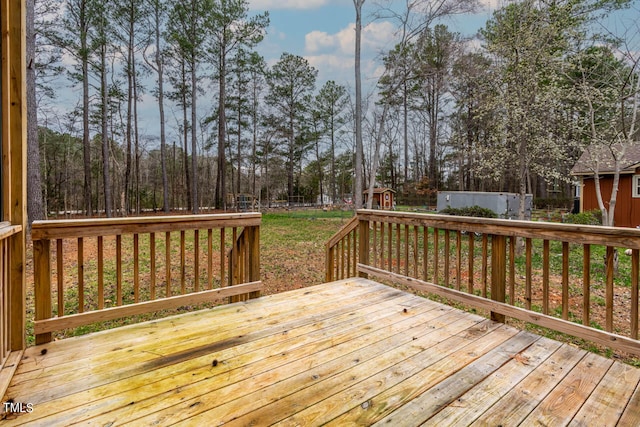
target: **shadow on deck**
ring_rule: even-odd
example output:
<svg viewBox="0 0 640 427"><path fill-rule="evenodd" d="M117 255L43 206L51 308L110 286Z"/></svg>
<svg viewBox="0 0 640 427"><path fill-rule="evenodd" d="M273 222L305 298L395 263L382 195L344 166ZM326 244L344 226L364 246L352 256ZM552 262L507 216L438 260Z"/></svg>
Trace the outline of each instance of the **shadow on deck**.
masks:
<svg viewBox="0 0 640 427"><path fill-rule="evenodd" d="M5 397L31 411L7 416L6 425L101 425L267 425L275 423L286 425L369 425L377 422L392 425L554 425L640 425L640 370L624 364L365 279L348 279L206 310L44 344L27 349Z"/></svg>

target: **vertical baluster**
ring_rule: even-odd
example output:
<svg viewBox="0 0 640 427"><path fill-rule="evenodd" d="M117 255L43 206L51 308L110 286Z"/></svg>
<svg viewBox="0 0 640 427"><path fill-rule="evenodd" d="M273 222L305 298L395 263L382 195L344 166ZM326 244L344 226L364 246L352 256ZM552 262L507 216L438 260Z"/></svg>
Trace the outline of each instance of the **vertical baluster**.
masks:
<svg viewBox="0 0 640 427"><path fill-rule="evenodd" d="M606 319L605 329L608 333L613 331L614 289L614 254L615 248L607 245L606 252L606 286L605 297Z"/></svg>
<svg viewBox="0 0 640 427"><path fill-rule="evenodd" d="M509 244L509 303L514 306L515 300L515 264L516 242L517 240L515 236L511 236L509 239L510 246Z"/></svg>
<svg viewBox="0 0 640 427"><path fill-rule="evenodd" d="M549 314L549 288L550 250L549 240L543 240L543 281L542 286L543 310L543 314Z"/></svg>
<svg viewBox="0 0 640 427"><path fill-rule="evenodd" d="M526 241L525 254L526 252L525 281L525 306L527 310L531 310L532 296L532 239L527 237Z"/></svg>
<svg viewBox="0 0 640 427"><path fill-rule="evenodd" d="M423 280L426 281L428 280L428 240L429 242L428 233L428 226L424 225L426 226L423 226Z"/></svg>
<svg viewBox="0 0 640 427"><path fill-rule="evenodd" d="M122 236L117 234L116 239L116 261L117 279L116 298L117 302L116 303L118 307L122 305L123 292L122 291L123 274L122 265Z"/></svg>
<svg viewBox="0 0 640 427"><path fill-rule="evenodd" d="M405 276L409 276L409 269L410 265L409 260L409 226L405 224L404 227L404 250L405 272Z"/></svg>
<svg viewBox="0 0 640 427"><path fill-rule="evenodd" d="M391 222L389 222L388 225L388 249L387 253L388 259L388 271L393 271L393 247L392 243L393 237L393 226Z"/></svg>
<svg viewBox="0 0 640 427"><path fill-rule="evenodd" d="M171 232L167 231L165 234L165 260L166 278L166 282L165 297L170 297L172 294L171 286L172 288L171 277Z"/></svg>
<svg viewBox="0 0 640 427"><path fill-rule="evenodd" d="M350 275L351 265L351 242L350 235L346 235L345 238L347 247L346 250L346 275L348 276Z"/></svg>
<svg viewBox="0 0 640 427"><path fill-rule="evenodd" d="M631 274L631 311L630 315L631 319L630 332L633 339L638 339L639 331L639 282L638 278L640 266L640 250L633 248L631 260L632 265Z"/></svg>
<svg viewBox="0 0 640 427"><path fill-rule="evenodd" d="M458 229L456 232L456 290L460 291L461 287L461 278L462 258L461 237L461 233Z"/></svg>
<svg viewBox="0 0 640 427"><path fill-rule="evenodd" d="M358 229L355 229L352 233L352 240L353 238L352 246L353 266L353 270L352 277L356 277L357 275L357 266L359 258L358 255L358 243L357 245L358 237ZM368 247L368 243L366 246Z"/></svg>
<svg viewBox="0 0 640 427"><path fill-rule="evenodd" d="M450 230L446 229L444 233L445 244L444 251L444 286L449 286L450 282Z"/></svg>
<svg viewBox="0 0 640 427"><path fill-rule="evenodd" d="M374 267L378 267L377 260L378 262L377 245L377 222L372 222L373 240L373 265Z"/></svg>
<svg viewBox="0 0 640 427"><path fill-rule="evenodd" d="M397 223L396 226L396 271L399 275L401 272L401 254L400 250L401 244L401 227L399 223Z"/></svg>
<svg viewBox="0 0 640 427"><path fill-rule="evenodd" d="M149 236L150 254L150 300L155 300L156 276L156 252L155 233L151 232Z"/></svg>
<svg viewBox="0 0 640 427"><path fill-rule="evenodd" d="M582 321L584 326L590 326L590 305L591 307L590 298L590 276L591 250L590 252L591 245L585 243L583 246L583 312Z"/></svg>
<svg viewBox="0 0 640 427"><path fill-rule="evenodd" d="M195 229L194 232L194 288L194 292L199 292L199 278L200 274L199 263L199 230Z"/></svg>
<svg viewBox="0 0 640 427"><path fill-rule="evenodd" d="M485 298L487 297L487 292L488 270L488 234L483 234L482 239L482 297Z"/></svg>
<svg viewBox="0 0 640 427"><path fill-rule="evenodd" d="M238 270L238 266L237 233L237 227L232 227L232 243L231 241L232 248L232 254L231 252L232 258L231 267L229 271L230 281L230 285L234 285L238 283L237 278Z"/></svg>
<svg viewBox="0 0 640 427"><path fill-rule="evenodd" d="M413 276L414 278L418 278L418 266L419 262L418 249L418 226L414 224L413 231L413 253L414 257L413 264Z"/></svg>
<svg viewBox="0 0 640 427"><path fill-rule="evenodd" d="M433 277L434 283L439 285L439 239L439 229L434 227L433 232L433 248L434 252L433 257Z"/></svg>
<svg viewBox="0 0 640 427"><path fill-rule="evenodd" d="M340 240L339 248L340 246L339 253L339 268L340 273L338 279L341 279L340 280L345 278L345 266L344 253L345 251L344 248L345 245L344 238Z"/></svg>
<svg viewBox="0 0 640 427"><path fill-rule="evenodd" d="M181 293L183 296L186 292L186 264L185 259L186 253L185 230L181 230L180 235L180 279Z"/></svg>
<svg viewBox="0 0 640 427"><path fill-rule="evenodd" d="M225 280L225 260L226 254L225 229L224 227L220 229L220 285L221 287L225 286L226 281Z"/></svg>
<svg viewBox="0 0 640 427"><path fill-rule="evenodd" d="M77 251L78 263L78 313L84 313L84 256L83 239L84 238L80 237L77 239L78 243Z"/></svg>
<svg viewBox="0 0 640 427"><path fill-rule="evenodd" d="M473 295L474 291L474 262L475 258L474 254L475 248L474 249L475 240L475 236L474 232L469 232L468 235L468 293Z"/></svg>
<svg viewBox="0 0 640 427"><path fill-rule="evenodd" d="M207 233L207 287L209 290L213 289L213 255L212 244L213 236L212 238L213 230L208 228Z"/></svg>
<svg viewBox="0 0 640 427"><path fill-rule="evenodd" d="M384 255L385 241L385 227L384 222L380 222L380 262L378 267L382 269L384 269L385 261Z"/></svg>
<svg viewBox="0 0 640 427"><path fill-rule="evenodd" d="M137 303L139 302L139 286L140 282L139 277L139 236L137 233L133 235L133 248L134 266L134 270L133 274L134 278L134 302Z"/></svg>
<svg viewBox="0 0 640 427"><path fill-rule="evenodd" d="M569 308L569 242L563 242L562 245L562 319L568 320Z"/></svg>
<svg viewBox="0 0 640 427"><path fill-rule="evenodd" d="M104 245L104 240L103 236L98 236L97 241L97 253L98 258L97 262L98 266L98 278L97 276L98 284L98 309L101 310L104 308Z"/></svg>
<svg viewBox="0 0 640 427"><path fill-rule="evenodd" d="M63 249L63 239L56 239L56 261L57 283L57 300L58 316L64 316L64 273L63 262L64 258Z"/></svg>

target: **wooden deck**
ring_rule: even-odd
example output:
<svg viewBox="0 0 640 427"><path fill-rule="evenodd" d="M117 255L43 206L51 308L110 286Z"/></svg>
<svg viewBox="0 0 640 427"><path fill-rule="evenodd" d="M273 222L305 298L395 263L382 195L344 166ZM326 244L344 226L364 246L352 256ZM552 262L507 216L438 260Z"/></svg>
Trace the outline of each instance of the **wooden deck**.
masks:
<svg viewBox="0 0 640 427"><path fill-rule="evenodd" d="M31 405L31 413L7 414L3 425L33 424L47 426L89 425L112 426L125 424L144 425L317 425L327 423L337 425L466 425L640 425L640 370L584 351L364 279L349 279L182 315L28 348L4 399Z"/></svg>

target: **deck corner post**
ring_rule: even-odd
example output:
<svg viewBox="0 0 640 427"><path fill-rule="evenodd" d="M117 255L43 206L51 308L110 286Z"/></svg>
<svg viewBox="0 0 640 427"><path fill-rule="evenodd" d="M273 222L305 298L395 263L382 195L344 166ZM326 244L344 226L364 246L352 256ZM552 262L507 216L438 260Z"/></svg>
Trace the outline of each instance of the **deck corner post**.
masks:
<svg viewBox="0 0 640 427"><path fill-rule="evenodd" d="M52 318L51 285L50 249L51 243L49 239L33 240L34 272L35 302L35 321ZM36 344L44 344L52 341L52 334L50 333L36 334L35 338Z"/></svg>
<svg viewBox="0 0 640 427"><path fill-rule="evenodd" d="M369 220L359 219L359 228L358 232L359 238L359 246L358 261L354 260L356 267L358 262L365 265L369 265L369 254L370 250L369 235ZM368 274L367 273L358 271L358 277L367 278Z"/></svg>
<svg viewBox="0 0 640 427"><path fill-rule="evenodd" d="M491 299L497 302L505 303L506 298L506 250L507 246L506 241L506 236L500 235L492 235L491 240ZM492 311L490 316L493 321L504 323L505 321L505 315Z"/></svg>
<svg viewBox="0 0 640 427"><path fill-rule="evenodd" d="M256 282L261 280L260 277L260 226L252 226L249 230L249 279L250 282ZM249 298L252 299L260 297L260 291L254 291L249 294Z"/></svg>
<svg viewBox="0 0 640 427"><path fill-rule="evenodd" d="M325 282L330 282L334 280L334 270L335 266L334 261L334 248L327 243L325 253Z"/></svg>

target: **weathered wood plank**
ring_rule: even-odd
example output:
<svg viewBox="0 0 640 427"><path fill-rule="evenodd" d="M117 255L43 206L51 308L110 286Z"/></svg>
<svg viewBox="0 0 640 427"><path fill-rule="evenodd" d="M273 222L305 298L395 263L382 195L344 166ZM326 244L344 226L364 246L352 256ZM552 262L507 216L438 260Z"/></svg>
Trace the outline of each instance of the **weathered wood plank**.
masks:
<svg viewBox="0 0 640 427"><path fill-rule="evenodd" d="M395 316L403 311L399 308L406 305L410 309L402 317L409 322L416 314L433 312L432 317L442 313L437 304L427 301L415 307L411 307L413 296L402 294L392 300L379 304L366 305L366 300L361 300L362 310L347 313L323 322L315 322L287 330L287 334L277 333L266 337L248 341L227 349L221 349L153 372L137 374L130 380L121 380L46 403L43 408L59 410L70 405L77 405L80 398L84 405L75 412L80 417L94 407L105 413L106 418L114 416L119 419L125 414L141 411L139 405L131 406L130 402L147 399L144 403L145 407L158 403L162 406L175 397L180 401L186 393L202 390L202 380L221 381L225 384L237 382L261 372L268 372L279 365L286 364L289 359L297 360L307 354L314 354L321 350L332 351L338 345L348 348L352 341L367 337L368 341L379 340L379 328L385 327L398 334ZM236 393L253 391L254 386L243 384L236 387ZM220 365L215 371L216 379L212 378L211 358L219 359ZM104 401L88 404L98 396L104 397ZM65 422L75 422L81 419L64 417ZM385 306L396 307L391 316ZM119 407L123 408L118 414L111 411ZM290 368L286 367L282 370L290 376ZM301 366L306 369L309 365L305 361ZM180 393L176 394L175 387L180 387ZM155 394L162 395L153 401ZM128 396L127 390L132 390ZM109 397L118 394L115 398Z"/></svg>
<svg viewBox="0 0 640 427"><path fill-rule="evenodd" d="M409 341L386 351L374 357L356 364L350 364L348 369L334 375L318 376L312 387L304 387L292 394L288 387L300 388L296 384L301 378L294 379L293 383L278 384L262 391L266 402L272 401L268 406L254 406L252 411L242 410L247 413L239 417L224 419L231 425L265 425L280 421L281 425L321 425L341 412L341 406L347 404L349 409L353 406L353 395L358 395L364 390L394 384L412 373L441 359L459 347L462 338L452 336L477 323L478 319L471 315L452 322L450 315L434 319L430 333L415 336ZM216 412L209 412L188 420L207 423L216 419ZM438 324L443 326L434 328ZM287 416L292 418L284 420Z"/></svg>
<svg viewBox="0 0 640 427"><path fill-rule="evenodd" d="M162 387L167 391L146 401L133 409L125 399L121 404L121 409L115 413L106 413L95 420L97 425L116 419L136 419L137 423L145 425L158 422L164 424L186 419L193 423L192 417L208 408L215 407L216 411L211 419L217 422L233 418L252 407L270 402L262 389L273 385L290 393L298 387L314 384L318 378L333 375L362 360L366 360L388 350L390 342L408 342L412 339L403 335L389 315L385 316L382 322L366 322L332 336L321 335L319 330L313 332L313 336L305 346L296 347L285 353L279 347L245 354L239 358L236 354L216 371L216 375L212 377L210 366L202 375L207 375L203 381L182 387L177 392L171 387ZM433 330L428 325L418 324L423 319L412 314L404 314L404 322L416 325L427 333ZM357 348L366 346L367 350L356 354L352 352L354 341ZM341 356L339 364L332 361L336 354ZM438 310L428 310L431 316L438 316ZM234 396L234 399L220 399L216 396ZM415 308L418 315L425 306ZM309 369L313 369L315 374L309 374ZM141 390L134 390L136 397ZM140 419L146 412L150 415Z"/></svg>
<svg viewBox="0 0 640 427"><path fill-rule="evenodd" d="M565 425L570 422L610 367L613 362L595 354L589 353L572 370L542 401L529 415L522 423L528 424L547 425Z"/></svg>
<svg viewBox="0 0 640 427"><path fill-rule="evenodd" d="M638 387L640 380L640 370L634 367L617 362L614 362L604 378L598 384L596 388L576 415L569 425L572 426L582 426L589 425L593 420L597 420L601 426L609 425L616 426L624 410L618 403L629 401L634 391Z"/></svg>
<svg viewBox="0 0 640 427"><path fill-rule="evenodd" d="M204 333L210 334L213 330L220 333L233 329L241 321L248 324L276 322L285 317L298 314L301 308L310 313L321 312L329 307L338 309L344 306L353 307L354 301L370 293L369 299L375 302L377 296L387 291L384 286L370 281L350 280L346 282L335 282L327 285L310 287L290 295L282 294L275 294L264 297L261 304L249 301L231 305L216 307L217 318L213 325L206 310L144 323L139 329L136 325L123 326L114 330L98 332L89 336L76 337L49 343L43 346L30 347L25 352L25 357L20 366L18 374L24 374L35 370L34 377L38 377L40 370L51 368L67 373L70 366L82 366L84 359L90 359L93 364L97 362L94 354L81 350L90 344L98 353L115 349L126 353L140 345L141 351L156 347L165 348L175 341L169 334L159 334L158 331L168 330L181 336L181 340L195 339ZM332 301L332 295L339 295L345 292L345 286L352 298L339 302ZM102 357L108 361L116 355ZM94 340L93 337L106 335ZM209 335L212 340L216 337ZM46 354L41 354L44 349Z"/></svg>
<svg viewBox="0 0 640 427"><path fill-rule="evenodd" d="M484 380L468 392L460 396L422 425L429 426L438 426L442 425L453 426L467 426L496 402L516 386L519 382L536 369L562 345L560 343L549 339L541 338L529 348L516 355L493 375Z"/></svg>
<svg viewBox="0 0 640 427"><path fill-rule="evenodd" d="M486 335L502 327L498 324L486 320L465 328L463 323L457 322L456 328L462 326L463 330L439 342L414 342L411 351L406 359L354 384L282 421L281 425L309 424L356 425L369 425L385 413L413 398L426 383L434 383L447 374L447 369L455 369L448 363L464 363L467 355L474 359L487 350ZM497 333L491 337L494 345L512 335ZM422 378L419 383L414 380L418 377ZM438 335L432 335L432 339L438 339Z"/></svg>
<svg viewBox="0 0 640 427"><path fill-rule="evenodd" d="M80 366L65 367L65 363L53 366L46 371L50 374L45 377L41 373L42 367L24 375L17 375L14 382L16 386L24 387L28 380L35 380L28 388L32 400L38 402L90 388L108 381L112 381L156 369L167 363L176 363L189 357L194 357L201 353L213 350L221 346L225 348L267 336L280 334L302 325L316 325L320 319L314 317L320 312L330 317L350 311L364 303L358 302L354 304L344 303L342 308L337 301L330 300L328 304L318 308L306 307L305 311L309 316L300 318L299 310L291 309L282 316L265 317L266 326L256 329L256 325L262 325L259 319L256 323L247 323L241 316L236 316L223 328L219 327L188 331L178 337L167 334L163 336L170 339L152 343L146 341L138 346L125 349L119 346L89 359ZM398 290L385 293L379 293L365 300L368 304L375 305L402 295ZM122 364L117 360L124 358L129 362L124 369L117 369Z"/></svg>
<svg viewBox="0 0 640 427"><path fill-rule="evenodd" d="M519 425L522 421L549 393L571 370L584 356L586 352L564 344L532 373L506 394L475 421L471 426Z"/></svg>
<svg viewBox="0 0 640 427"><path fill-rule="evenodd" d="M619 421L619 426L635 426L640 425L640 385L638 385L632 395Z"/></svg>
<svg viewBox="0 0 640 427"><path fill-rule="evenodd" d="M396 425L415 426L427 420L446 406L507 363L515 356L521 353L534 343L539 337L525 332L521 332L493 349L473 362L454 372L438 384L396 410L376 423L376 425Z"/></svg>

